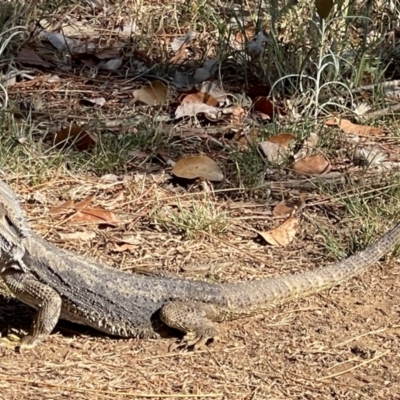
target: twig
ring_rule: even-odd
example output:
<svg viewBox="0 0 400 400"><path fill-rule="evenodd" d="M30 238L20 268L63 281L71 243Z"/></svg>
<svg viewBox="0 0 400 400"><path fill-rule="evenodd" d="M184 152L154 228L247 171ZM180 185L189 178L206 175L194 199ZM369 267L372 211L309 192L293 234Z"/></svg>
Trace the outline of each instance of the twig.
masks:
<svg viewBox="0 0 400 400"><path fill-rule="evenodd" d="M373 358L369 360L364 361L352 367L342 371L338 372L334 374L328 375L324 377L318 378L317 381L320 381L328 379L339 376L354 370L362 367L382 357L391 351L389 350L388 350L378 355Z"/></svg>

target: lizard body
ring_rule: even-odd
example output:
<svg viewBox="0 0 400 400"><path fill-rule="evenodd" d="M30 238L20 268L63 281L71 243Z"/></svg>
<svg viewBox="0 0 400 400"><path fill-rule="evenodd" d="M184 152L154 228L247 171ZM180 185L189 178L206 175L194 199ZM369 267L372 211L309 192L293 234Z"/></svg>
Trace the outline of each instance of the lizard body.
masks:
<svg viewBox="0 0 400 400"><path fill-rule="evenodd" d="M37 310L30 334L22 338L19 346L29 348L41 342L53 329L60 318L91 327L106 333L124 337L157 338L165 326L185 332L185 345L198 345L216 336L218 332L215 322L237 319L265 312L281 304L325 290L359 274L377 261L400 240L400 223L366 249L340 262L301 273L253 281L221 284L202 281L191 280L160 274L147 275L120 271L74 253L58 248L40 237L31 230L14 192L5 183L0 181L0 275L7 286L18 299Z"/></svg>

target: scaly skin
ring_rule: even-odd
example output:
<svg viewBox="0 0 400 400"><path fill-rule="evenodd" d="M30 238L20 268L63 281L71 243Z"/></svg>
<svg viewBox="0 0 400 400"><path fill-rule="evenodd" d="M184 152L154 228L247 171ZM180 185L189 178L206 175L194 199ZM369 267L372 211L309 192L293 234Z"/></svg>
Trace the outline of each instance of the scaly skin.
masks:
<svg viewBox="0 0 400 400"><path fill-rule="evenodd" d="M362 272L381 258L400 240L400 223L368 248L338 263L307 272L256 281L222 284L182 279L162 274L141 274L119 271L71 252L55 247L35 234L30 228L13 192L5 183L0 181L0 274L7 286L19 300L33 307L38 311L30 334L22 338L18 346L29 348L41 342L53 329L60 318L92 327L109 334L125 337L158 338L166 327L177 329L185 333L184 344L189 345L199 345L216 336L218 331L214 323L245 317L265 312L278 305L322 291L340 283Z"/></svg>

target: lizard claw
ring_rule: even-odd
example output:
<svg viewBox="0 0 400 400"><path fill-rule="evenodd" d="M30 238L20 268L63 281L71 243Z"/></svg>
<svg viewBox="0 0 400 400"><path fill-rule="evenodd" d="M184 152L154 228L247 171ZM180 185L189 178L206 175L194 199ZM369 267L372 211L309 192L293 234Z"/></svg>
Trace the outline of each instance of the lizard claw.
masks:
<svg viewBox="0 0 400 400"><path fill-rule="evenodd" d="M21 339L18 335L14 334L8 334L8 335L0 339L0 347L9 348L7 349L16 350L18 347L19 349Z"/></svg>
<svg viewBox="0 0 400 400"><path fill-rule="evenodd" d="M21 337L15 334L10 333L12 334L9 334L5 337L0 339L0 347L3 347L11 349L17 351L22 354L23 350L25 349L29 349L33 348L36 344L36 342L32 336L28 335Z"/></svg>
<svg viewBox="0 0 400 400"><path fill-rule="evenodd" d="M183 337L182 341L174 343L169 346L169 351L172 352L178 350L194 350L199 349L206 348L207 343L211 340L218 340L218 338L214 331L212 332L203 332L203 334L199 334L194 332L189 332Z"/></svg>

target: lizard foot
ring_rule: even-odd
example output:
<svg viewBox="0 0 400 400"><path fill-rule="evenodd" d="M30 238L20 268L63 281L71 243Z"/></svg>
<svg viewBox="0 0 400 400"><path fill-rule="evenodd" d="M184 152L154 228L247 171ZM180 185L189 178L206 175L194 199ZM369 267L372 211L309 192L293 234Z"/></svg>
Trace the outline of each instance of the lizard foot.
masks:
<svg viewBox="0 0 400 400"><path fill-rule="evenodd" d="M209 341L214 341L218 340L218 331L214 328L213 330L208 332L204 332L201 334L194 332L190 332L185 335L182 340L174 343L169 346L169 352L173 352L179 350L194 350L199 349L206 348Z"/></svg>
<svg viewBox="0 0 400 400"><path fill-rule="evenodd" d="M0 347L5 347L13 350L17 350L18 352L22 353L24 349L30 349L36 346L37 342L37 339L30 335L26 335L22 337L19 336L15 334L9 334L5 337L0 339Z"/></svg>
<svg viewBox="0 0 400 400"><path fill-rule="evenodd" d="M179 330L186 333L181 343L172 345L169 350L180 348L186 349L190 348L192 349L202 347L210 340L214 338L218 335L218 330L214 325L213 321L218 320L218 310L212 305L206 303L196 302L176 302L167 303L160 311L160 319L168 326Z"/></svg>
<svg viewBox="0 0 400 400"><path fill-rule="evenodd" d="M10 333L6 336L1 338L0 341L0 347L2 347L14 350L18 349L18 348L20 345L21 339L18 335Z"/></svg>

